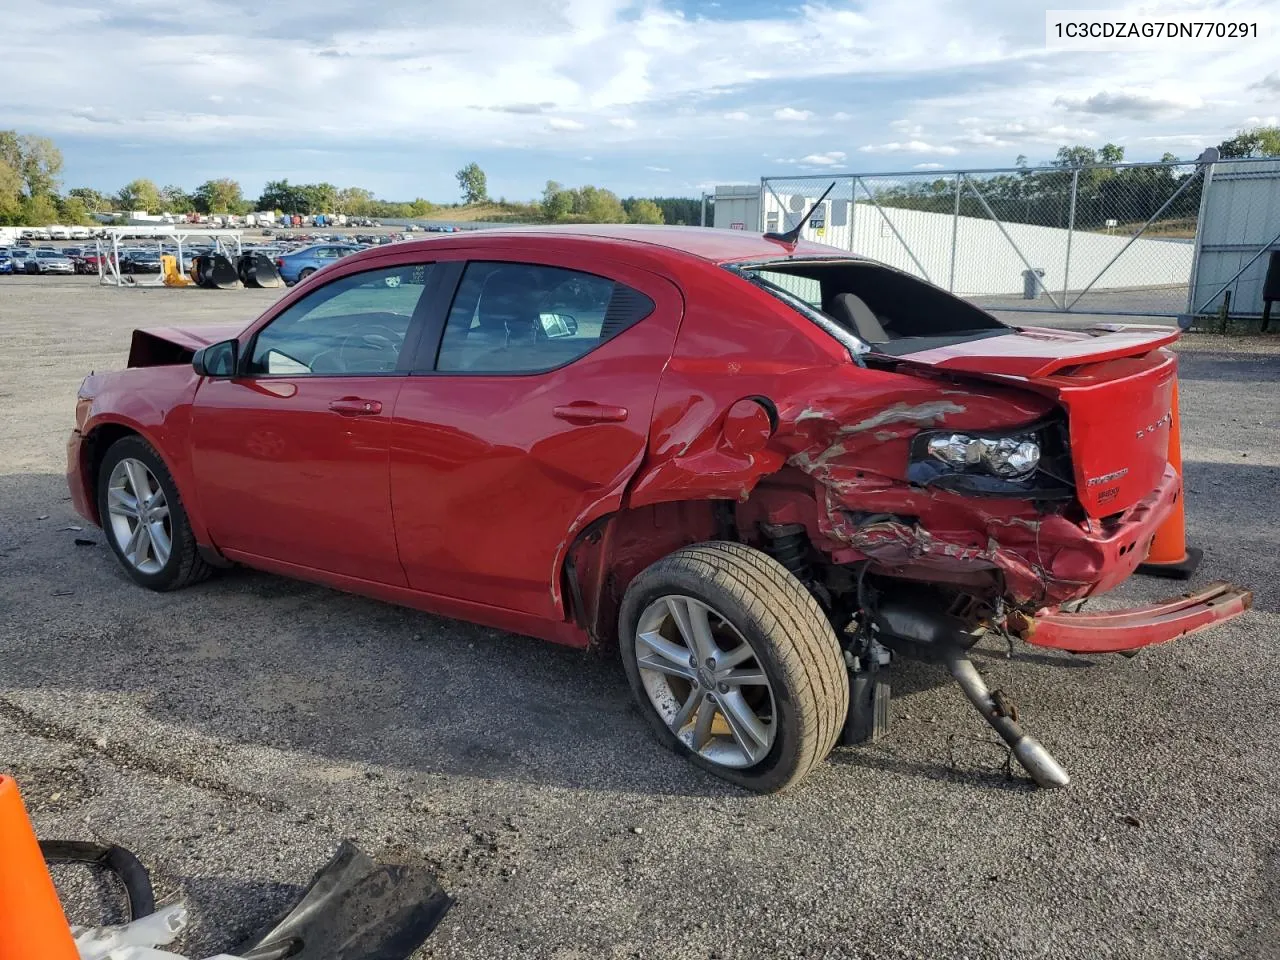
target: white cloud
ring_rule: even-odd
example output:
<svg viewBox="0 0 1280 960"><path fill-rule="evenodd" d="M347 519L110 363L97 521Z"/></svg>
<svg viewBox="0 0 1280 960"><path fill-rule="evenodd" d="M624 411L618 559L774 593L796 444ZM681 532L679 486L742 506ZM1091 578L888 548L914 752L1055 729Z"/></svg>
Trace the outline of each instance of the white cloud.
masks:
<svg viewBox="0 0 1280 960"><path fill-rule="evenodd" d="M955 147L943 144L932 144L918 140L911 140L902 142L892 142L877 144L869 144L859 147L859 152L876 154L881 153L925 154L954 155L960 151Z"/></svg>
<svg viewBox="0 0 1280 960"><path fill-rule="evenodd" d="M662 173L670 173L671 169L667 167L657 166L645 166L644 169L648 171Z"/></svg>
<svg viewBox="0 0 1280 960"><path fill-rule="evenodd" d="M934 162L924 162L922 163L914 164L912 169L917 170L936 170L945 168L945 164Z"/></svg>
<svg viewBox="0 0 1280 960"><path fill-rule="evenodd" d="M1122 90L1118 91L1101 91L1084 98L1072 97L1058 97L1054 104L1070 111L1102 116L1112 115L1137 120L1144 120L1168 116L1177 116L1201 106L1203 102L1200 97L1192 94L1170 95L1161 96L1139 90Z"/></svg>
<svg viewBox="0 0 1280 960"><path fill-rule="evenodd" d="M951 141L962 146L981 148L994 147L1003 148L1029 144L1058 145L1066 141L1085 142L1099 138L1097 130L1060 124L1048 124L1040 119L1022 119L999 122L987 121L974 117L967 117L957 122L965 130Z"/></svg>
<svg viewBox="0 0 1280 960"><path fill-rule="evenodd" d="M1145 136L1137 138L1139 142L1157 144L1167 146L1183 146L1197 148L1206 146L1217 141L1220 137L1202 134L1172 134L1166 135Z"/></svg>
<svg viewBox="0 0 1280 960"><path fill-rule="evenodd" d="M1280 94L1280 71L1273 71L1258 81L1250 85L1250 89L1257 89L1276 94Z"/></svg>
<svg viewBox="0 0 1280 960"><path fill-rule="evenodd" d="M813 0L748 14L744 3L687 15L676 0L387 0L355 10L348 0L184 0L180 7L137 0L22 0L22 15L7 18L0 88L22 93L0 98L0 127L49 134L63 142L71 182L83 167L101 171L119 144L142 147L160 179L218 162L249 184L284 174L362 182L363 172L395 164L384 145L427 144L443 153L492 146L554 152L568 132L590 129L591 148L635 171L655 145L695 144L705 155L690 180L738 170L761 150L821 151L856 120L868 153L966 155L960 162L1011 161L1016 151L1048 157L1061 142L1158 143L1141 139L1247 126L1245 114L1273 112L1280 79L1272 43L1243 44L1228 57L1172 57L1167 51L1135 49L1120 55L1047 51L1038 11L1011 1L961 5L953 0ZM773 146L779 122L815 133L814 142L792 148ZM276 151L273 167L245 166L253 149ZM556 172L521 163L534 183ZM1116 0L1119 18L1146 0ZM76 70L49 71L49 63L75 63ZM325 151L293 166L305 149ZM85 76L111 77L110 84L85 83ZM205 152L176 150L194 142ZM801 89L804 109L790 104Z"/></svg>
<svg viewBox="0 0 1280 960"><path fill-rule="evenodd" d="M846 158L846 153L838 151L830 151L825 153L810 154L800 159L799 163L818 166L829 166L841 164Z"/></svg>
<svg viewBox="0 0 1280 960"><path fill-rule="evenodd" d="M1247 128L1259 126L1275 126L1280 125L1280 116L1274 115L1269 115L1265 116L1250 116L1244 119L1241 125Z"/></svg>

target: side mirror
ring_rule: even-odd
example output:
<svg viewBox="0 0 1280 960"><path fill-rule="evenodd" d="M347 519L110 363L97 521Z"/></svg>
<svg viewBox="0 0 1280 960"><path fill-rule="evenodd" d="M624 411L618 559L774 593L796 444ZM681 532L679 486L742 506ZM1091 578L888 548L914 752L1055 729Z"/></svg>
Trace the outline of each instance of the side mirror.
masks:
<svg viewBox="0 0 1280 960"><path fill-rule="evenodd" d="M192 364L194 370L200 376L214 378L225 378L234 377L238 368L238 340L232 339L209 345L196 352L193 357Z"/></svg>

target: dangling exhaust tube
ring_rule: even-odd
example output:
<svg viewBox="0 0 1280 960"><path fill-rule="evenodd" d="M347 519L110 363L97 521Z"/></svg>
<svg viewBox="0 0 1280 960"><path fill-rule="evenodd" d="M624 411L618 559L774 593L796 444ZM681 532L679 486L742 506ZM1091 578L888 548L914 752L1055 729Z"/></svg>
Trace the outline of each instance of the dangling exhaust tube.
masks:
<svg viewBox="0 0 1280 960"><path fill-rule="evenodd" d="M946 652L945 661L949 671L970 701L987 722L1009 745L1016 759L1041 788L1058 788L1067 786L1070 782L1069 775L1037 740L1025 733L1013 717L1007 714L996 701L975 666L963 650L952 648Z"/></svg>

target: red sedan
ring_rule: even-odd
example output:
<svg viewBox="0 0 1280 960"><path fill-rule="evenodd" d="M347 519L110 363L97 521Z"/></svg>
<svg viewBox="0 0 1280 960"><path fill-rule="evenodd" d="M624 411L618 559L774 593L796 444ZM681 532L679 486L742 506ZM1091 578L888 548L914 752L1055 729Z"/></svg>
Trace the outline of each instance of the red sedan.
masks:
<svg viewBox="0 0 1280 960"><path fill-rule="evenodd" d="M988 631L1094 653L1166 640L1242 612L1249 594L1232 588L1151 610L1074 622L1059 606L1110 589L1132 574L1182 489L1167 457L1175 382L1174 331L1150 328L1079 332L1010 328L982 310L912 276L827 246L704 228L589 227L486 230L371 249L322 269L246 327L136 330L127 369L83 381L69 451L69 486L79 512L98 525L131 578L158 591L189 585L234 562L573 646L616 643L639 705L663 742L718 775L754 790L780 789L803 777L837 743L878 737L887 723L888 665L895 655L940 659L1039 784L1062 785L1067 775L1017 724L1003 696L988 692L965 652Z"/></svg>

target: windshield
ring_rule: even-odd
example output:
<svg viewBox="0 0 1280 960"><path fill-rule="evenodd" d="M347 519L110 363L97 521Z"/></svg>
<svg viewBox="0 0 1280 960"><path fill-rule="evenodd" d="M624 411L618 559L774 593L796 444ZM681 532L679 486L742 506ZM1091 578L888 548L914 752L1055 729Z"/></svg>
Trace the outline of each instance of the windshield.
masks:
<svg viewBox="0 0 1280 960"><path fill-rule="evenodd" d="M859 346L853 354L875 352L893 355L1010 333L1012 329L987 312L917 277L876 262L852 259L827 258L821 259L780 259L733 265L729 268L764 289L831 333L848 346L851 340Z"/></svg>

